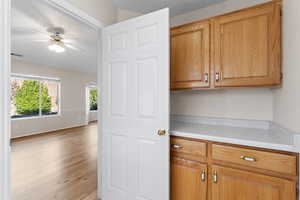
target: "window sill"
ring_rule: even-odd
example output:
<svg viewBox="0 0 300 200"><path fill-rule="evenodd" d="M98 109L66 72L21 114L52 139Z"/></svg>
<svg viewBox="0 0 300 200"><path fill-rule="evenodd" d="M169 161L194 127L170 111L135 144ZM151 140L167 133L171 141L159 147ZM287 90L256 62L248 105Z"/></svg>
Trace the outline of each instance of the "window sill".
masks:
<svg viewBox="0 0 300 200"><path fill-rule="evenodd" d="M12 121L24 120L39 119L50 118L59 117L62 115L60 114L55 114L53 115L49 115L39 116L25 117L15 118L11 118Z"/></svg>

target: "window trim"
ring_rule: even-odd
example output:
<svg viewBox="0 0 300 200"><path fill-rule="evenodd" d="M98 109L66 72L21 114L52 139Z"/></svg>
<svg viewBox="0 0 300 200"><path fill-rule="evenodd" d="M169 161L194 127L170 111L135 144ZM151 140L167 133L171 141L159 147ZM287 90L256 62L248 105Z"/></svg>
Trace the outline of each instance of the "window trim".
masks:
<svg viewBox="0 0 300 200"><path fill-rule="evenodd" d="M48 115L42 115L41 108L41 101L39 100L40 107L39 110L39 114L35 116L22 117L12 118L11 114L9 119L14 120L21 120L34 119L49 118L53 117L57 117L61 116L61 81L59 78L55 78L40 76L31 75L15 73L11 73L10 80L11 83L11 78L14 78L24 80L28 80L45 81L49 81L56 82L58 85L58 93L57 91L58 99L58 111L56 114ZM40 90L40 88L38 89ZM38 91L40 92L42 91Z"/></svg>
<svg viewBox="0 0 300 200"><path fill-rule="evenodd" d="M19 78L27 80L33 80L46 81L44 80L48 81L46 80L50 81L58 82L62 81L58 78L47 77L41 76L31 75L23 74L15 73L11 73L11 77Z"/></svg>

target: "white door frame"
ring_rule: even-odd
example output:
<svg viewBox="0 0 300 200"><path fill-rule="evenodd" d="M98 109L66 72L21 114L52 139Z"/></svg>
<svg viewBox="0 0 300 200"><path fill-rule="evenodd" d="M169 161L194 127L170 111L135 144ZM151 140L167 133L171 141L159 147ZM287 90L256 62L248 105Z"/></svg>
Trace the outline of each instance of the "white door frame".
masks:
<svg viewBox="0 0 300 200"><path fill-rule="evenodd" d="M90 109L89 104L90 104L89 100L90 98L90 94L89 90L90 92L90 87L88 86L86 86L85 90L86 98L85 105L86 103L85 108L86 106L85 110L86 108L85 119L85 125L88 125L89 123L89 115Z"/></svg>
<svg viewBox="0 0 300 200"><path fill-rule="evenodd" d="M2 0L0 3L0 65L0 200L9 200L10 176L10 129L9 103L10 95L9 79L10 75L10 21L10 0Z"/></svg>
<svg viewBox="0 0 300 200"><path fill-rule="evenodd" d="M10 44L11 34L11 0L1 0L0 3L0 200L10 200L10 75L11 65L10 56L11 48ZM99 35L97 45L98 43L98 78L101 70L100 70L102 62L101 35L101 30L105 25L76 7L69 3L65 0L43 0L52 6L69 15L87 24L95 30L97 31ZM101 174L102 173L98 172L98 186L102 185L101 184ZM100 128L98 132L98 145L101 144L99 141L101 141ZM98 112L98 120L101 116L101 112ZM100 186L98 192L98 196L100 199ZM98 165L100 165L100 159L98 159ZM97 101L101 102L100 97ZM102 82L99 79L98 83Z"/></svg>

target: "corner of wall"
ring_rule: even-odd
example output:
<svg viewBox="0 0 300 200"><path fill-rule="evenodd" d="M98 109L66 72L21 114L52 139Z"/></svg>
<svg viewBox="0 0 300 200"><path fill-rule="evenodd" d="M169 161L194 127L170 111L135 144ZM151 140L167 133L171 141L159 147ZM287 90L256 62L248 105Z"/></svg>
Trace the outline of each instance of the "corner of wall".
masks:
<svg viewBox="0 0 300 200"><path fill-rule="evenodd" d="M171 25L172 27L187 23L211 17L230 12L244 8L267 2L272 0L253 0L249 1L233 0L226 0L226 1L216 4L203 8L190 12L180 15L172 17L171 20Z"/></svg>
<svg viewBox="0 0 300 200"><path fill-rule="evenodd" d="M299 61L300 39L299 37L300 33L300 21L296 19L300 17L299 9L300 10L300 0L283 0L283 44L282 48L283 56L283 84L282 88L276 89L274 91L274 121L278 124L291 131L300 133L300 125L299 121L300 117L300 91L299 87L300 83L299 74L300 74Z"/></svg>
<svg viewBox="0 0 300 200"><path fill-rule="evenodd" d="M102 23L107 25L112 24L117 22L117 8L114 4L112 0L87 0L89 1L81 0L66 0L68 1L75 6L101 22Z"/></svg>
<svg viewBox="0 0 300 200"><path fill-rule="evenodd" d="M118 8L117 11L117 21L119 22L133 18L142 15L142 13L139 13L131 11L124 9Z"/></svg>

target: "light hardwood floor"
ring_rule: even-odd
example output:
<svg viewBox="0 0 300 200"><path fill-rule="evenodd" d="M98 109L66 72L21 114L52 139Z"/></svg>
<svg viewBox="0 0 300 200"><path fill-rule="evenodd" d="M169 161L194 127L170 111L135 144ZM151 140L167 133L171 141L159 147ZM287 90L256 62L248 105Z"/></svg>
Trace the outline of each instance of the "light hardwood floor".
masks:
<svg viewBox="0 0 300 200"><path fill-rule="evenodd" d="M12 165L12 200L96 200L97 170L97 123L93 123L88 126L53 132L42 135L18 139L14 139L12 145L11 161Z"/></svg>

